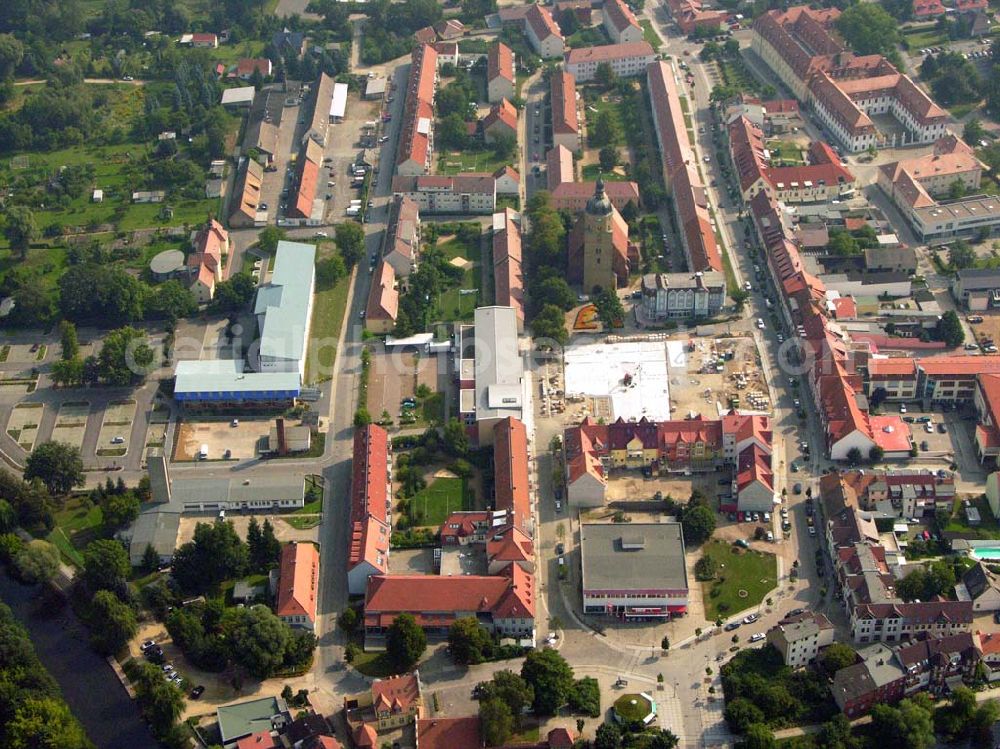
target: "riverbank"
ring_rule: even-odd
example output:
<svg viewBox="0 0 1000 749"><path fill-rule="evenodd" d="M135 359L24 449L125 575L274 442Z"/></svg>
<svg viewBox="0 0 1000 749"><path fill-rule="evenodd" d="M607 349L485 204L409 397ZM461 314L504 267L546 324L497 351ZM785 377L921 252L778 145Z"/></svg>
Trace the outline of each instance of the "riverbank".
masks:
<svg viewBox="0 0 1000 749"><path fill-rule="evenodd" d="M22 586L0 570L0 597L12 610L18 621L28 629L32 642L41 662L57 681L72 712L80 721L92 742L100 749L134 749L138 747L154 747L158 744L141 718L137 705L130 699L107 662L91 650L87 642L87 629L76 618L68 604L50 617L39 617L34 614L40 594L39 586Z"/></svg>

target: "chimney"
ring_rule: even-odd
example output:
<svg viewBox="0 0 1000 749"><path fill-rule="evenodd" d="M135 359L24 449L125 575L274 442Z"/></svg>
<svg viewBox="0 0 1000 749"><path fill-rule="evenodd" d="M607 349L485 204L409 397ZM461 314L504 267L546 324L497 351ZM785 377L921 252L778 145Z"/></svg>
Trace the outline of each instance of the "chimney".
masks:
<svg viewBox="0 0 1000 749"><path fill-rule="evenodd" d="M288 451L283 417L278 417L276 420L277 444L278 442L277 449L279 455L283 456L287 455Z"/></svg>

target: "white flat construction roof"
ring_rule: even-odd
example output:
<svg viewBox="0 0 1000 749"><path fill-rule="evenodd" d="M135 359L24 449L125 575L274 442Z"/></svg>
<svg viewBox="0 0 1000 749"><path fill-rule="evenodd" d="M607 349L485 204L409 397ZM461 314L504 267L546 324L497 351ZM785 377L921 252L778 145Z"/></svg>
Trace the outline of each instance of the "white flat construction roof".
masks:
<svg viewBox="0 0 1000 749"><path fill-rule="evenodd" d="M255 90L254 86L247 86L245 87L231 88L223 91L221 101L222 105L251 104L255 97Z"/></svg>
<svg viewBox="0 0 1000 749"><path fill-rule="evenodd" d="M345 83L335 83L329 114L332 117L343 118L345 115L348 91L348 85Z"/></svg>
<svg viewBox="0 0 1000 749"><path fill-rule="evenodd" d="M638 419L644 417L654 420L670 420L668 360L668 344L664 341L654 342L631 342L572 345L565 349L565 390L568 395L580 394L595 397L608 397L611 402L613 418ZM625 375L631 375L632 381L627 387L624 383Z"/></svg>

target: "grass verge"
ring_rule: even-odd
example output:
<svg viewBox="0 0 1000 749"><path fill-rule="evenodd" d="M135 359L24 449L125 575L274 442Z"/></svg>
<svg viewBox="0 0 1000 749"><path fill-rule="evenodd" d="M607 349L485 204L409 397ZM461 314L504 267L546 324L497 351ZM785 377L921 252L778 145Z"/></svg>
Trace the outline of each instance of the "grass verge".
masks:
<svg viewBox="0 0 1000 749"><path fill-rule="evenodd" d="M715 579L703 583L706 620L713 621L720 616L724 618L743 610L758 605L777 584L777 566L775 555L752 550L744 550L721 541L710 541L703 546L703 555L715 559L717 572Z"/></svg>

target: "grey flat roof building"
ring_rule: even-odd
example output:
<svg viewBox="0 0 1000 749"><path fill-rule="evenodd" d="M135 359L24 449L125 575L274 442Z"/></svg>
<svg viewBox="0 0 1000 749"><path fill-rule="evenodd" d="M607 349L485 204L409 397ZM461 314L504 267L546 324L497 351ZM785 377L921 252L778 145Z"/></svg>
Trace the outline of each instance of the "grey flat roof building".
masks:
<svg viewBox="0 0 1000 749"><path fill-rule="evenodd" d="M644 591L687 591L688 585L685 564L685 553L681 525L677 523L623 524L606 524L584 523L581 527L581 562L584 596L600 591L613 592Z"/></svg>
<svg viewBox="0 0 1000 749"><path fill-rule="evenodd" d="M130 563L134 566L140 565L147 547L152 546L162 562L168 562L173 556L179 531L180 515L179 511L166 511L154 505L146 508L138 517L133 525L129 549Z"/></svg>

